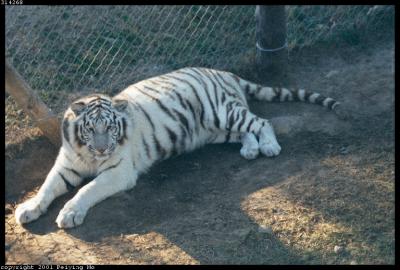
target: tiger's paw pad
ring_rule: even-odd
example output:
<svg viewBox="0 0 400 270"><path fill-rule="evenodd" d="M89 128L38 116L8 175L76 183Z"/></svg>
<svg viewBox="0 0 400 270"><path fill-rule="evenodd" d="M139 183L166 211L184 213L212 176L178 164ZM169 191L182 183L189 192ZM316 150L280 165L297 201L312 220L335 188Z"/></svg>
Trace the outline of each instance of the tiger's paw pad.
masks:
<svg viewBox="0 0 400 270"><path fill-rule="evenodd" d="M60 212L56 220L56 222L59 228L70 228L75 227L82 224L86 215L86 211L72 207L66 206L64 206L64 207Z"/></svg>
<svg viewBox="0 0 400 270"><path fill-rule="evenodd" d="M272 140L272 142L260 144L260 151L265 155L269 157L271 157L279 155L281 148L279 144L275 141L274 143Z"/></svg>
<svg viewBox="0 0 400 270"><path fill-rule="evenodd" d="M44 211L42 212L40 208L40 204L37 200L33 199L31 199L19 205L18 206L15 212L15 217L16 221L18 224L22 224L30 222L37 219Z"/></svg>
<svg viewBox="0 0 400 270"><path fill-rule="evenodd" d="M243 146L240 150L240 152L241 156L248 160L256 159L259 154L259 149L258 145L254 145L256 146Z"/></svg>

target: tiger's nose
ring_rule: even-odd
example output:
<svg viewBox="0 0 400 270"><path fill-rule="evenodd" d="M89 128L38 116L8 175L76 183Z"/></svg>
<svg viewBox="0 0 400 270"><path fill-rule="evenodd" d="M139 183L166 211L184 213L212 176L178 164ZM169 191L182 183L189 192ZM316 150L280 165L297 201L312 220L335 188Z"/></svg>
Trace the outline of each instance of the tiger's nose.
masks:
<svg viewBox="0 0 400 270"><path fill-rule="evenodd" d="M97 148L96 150L101 154L103 154L106 150L108 148L104 147L106 148Z"/></svg>

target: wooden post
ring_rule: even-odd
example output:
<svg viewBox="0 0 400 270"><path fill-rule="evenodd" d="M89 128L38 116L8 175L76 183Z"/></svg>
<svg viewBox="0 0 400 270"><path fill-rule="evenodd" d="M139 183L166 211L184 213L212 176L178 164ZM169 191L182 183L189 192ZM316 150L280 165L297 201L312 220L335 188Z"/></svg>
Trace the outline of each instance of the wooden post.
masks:
<svg viewBox="0 0 400 270"><path fill-rule="evenodd" d="M58 119L44 103L34 92L24 80L20 74L6 61L5 74L5 86L6 90L14 99L17 103L31 118L49 140L57 147L61 146L60 124Z"/></svg>
<svg viewBox="0 0 400 270"><path fill-rule="evenodd" d="M259 77L264 79L266 78L281 77L286 74L287 62L287 51L286 28L286 24L285 5L258 5L256 8L256 19L257 23L256 28L256 64Z"/></svg>

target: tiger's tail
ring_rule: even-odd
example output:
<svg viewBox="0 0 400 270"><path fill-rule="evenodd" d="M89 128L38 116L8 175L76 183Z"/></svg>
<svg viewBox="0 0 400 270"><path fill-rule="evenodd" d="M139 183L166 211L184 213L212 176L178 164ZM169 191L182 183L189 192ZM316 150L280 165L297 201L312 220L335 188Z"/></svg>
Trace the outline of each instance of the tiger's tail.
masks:
<svg viewBox="0 0 400 270"><path fill-rule="evenodd" d="M319 93L308 91L304 89L295 88L267 87L263 86L241 79L238 80L238 81L247 98L252 99L264 101L273 102L297 101L309 103L316 104L323 106L331 110L335 111L337 107L340 103L334 99L323 95Z"/></svg>

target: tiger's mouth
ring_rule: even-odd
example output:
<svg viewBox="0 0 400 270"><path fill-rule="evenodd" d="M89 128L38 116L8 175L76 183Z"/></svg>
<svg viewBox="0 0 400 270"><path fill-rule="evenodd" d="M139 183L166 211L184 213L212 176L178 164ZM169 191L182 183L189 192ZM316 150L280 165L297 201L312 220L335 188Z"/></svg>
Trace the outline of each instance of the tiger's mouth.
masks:
<svg viewBox="0 0 400 270"><path fill-rule="evenodd" d="M111 155L112 154L106 153L107 154L101 153L103 154L98 153L94 153L96 154L93 154L94 159L102 161L108 159Z"/></svg>

